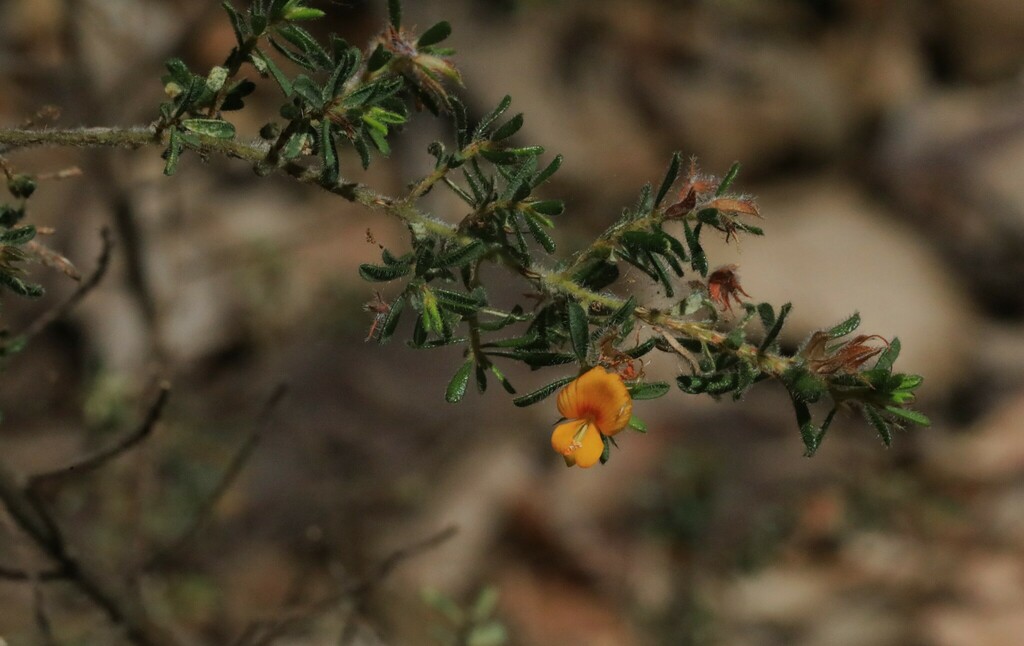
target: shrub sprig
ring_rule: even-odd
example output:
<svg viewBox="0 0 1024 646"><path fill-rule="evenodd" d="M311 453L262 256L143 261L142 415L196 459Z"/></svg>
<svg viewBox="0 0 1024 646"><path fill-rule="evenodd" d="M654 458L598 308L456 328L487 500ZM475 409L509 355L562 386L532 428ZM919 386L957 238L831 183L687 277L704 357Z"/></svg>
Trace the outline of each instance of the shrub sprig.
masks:
<svg viewBox="0 0 1024 646"><path fill-rule="evenodd" d="M661 182L642 188L638 200L587 247L560 257L552 230L566 215L563 201L535 194L559 169L561 155L542 162L544 148L519 142L524 115L510 113L510 96L474 123L453 89L462 83L450 49L442 46L452 29L443 21L416 35L403 26L399 2L389 0L390 23L363 49L332 35L322 42L298 23L321 18L324 12L297 0L257 0L244 12L224 2L237 42L222 65L198 74L178 59L169 60L163 82L168 98L151 126L132 129L0 130L0 151L35 145L162 147L166 174L173 175L187 154L244 159L261 175L280 172L401 220L410 232L407 249L382 249L380 262L360 265L359 274L367 282L400 283L396 295L375 308L374 339L383 345L399 334L402 317L414 319L407 343L416 350L461 345L465 352L444 392L449 403L463 399L471 378L482 393L493 378L509 393L517 392L498 364L517 361L534 369L560 366L561 375L540 389L514 398L516 406L536 404L588 369L601 365L622 375L634 400L665 396L671 384L644 379L641 359L654 351L682 357L691 368L675 380L682 392L738 399L757 382L778 379L789 391L807 456L816 452L841 406L858 406L888 446L896 429L930 422L911 407L922 377L893 371L901 342L868 335L852 336L861 322L858 315L815 334L794 352L784 352L777 341L792 307L747 301L733 266L712 270L701 239L711 229L728 239L763 234L755 201L733 191L738 163L719 179L702 173L675 153ZM365 168L391 151L390 139L420 110L452 120L452 139L428 146L435 167L400 196L386 196L341 176L340 159L353 153ZM18 264L35 229L19 225L29 191L21 174L7 183L15 203L0 207L0 283L23 296L36 296L41 290L23 280ZM257 84L241 76L246 69L273 80L283 99L277 117L261 128L258 140L242 141L227 114L244 109ZM531 292L529 301L504 308L493 303L481 269L495 264L520 277ZM619 281L626 266L649 278L673 304L662 308L645 305ZM456 223L419 209L420 197L443 188L466 204ZM735 302L740 310L735 317L722 316ZM826 414L815 422L812 406Z"/></svg>

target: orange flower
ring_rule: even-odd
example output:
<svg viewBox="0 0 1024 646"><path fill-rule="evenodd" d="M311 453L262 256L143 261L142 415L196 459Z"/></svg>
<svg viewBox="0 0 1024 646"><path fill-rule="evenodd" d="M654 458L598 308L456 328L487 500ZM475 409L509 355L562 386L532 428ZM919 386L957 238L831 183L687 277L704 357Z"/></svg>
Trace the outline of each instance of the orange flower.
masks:
<svg viewBox="0 0 1024 646"><path fill-rule="evenodd" d="M631 417L632 401L629 393L620 376L609 372L602 367L594 367L569 384L559 393L557 404L559 411L567 420L557 425L552 436L552 447L565 458L568 467L574 465L586 468L598 462L604 450L603 436L612 436L627 426Z"/></svg>

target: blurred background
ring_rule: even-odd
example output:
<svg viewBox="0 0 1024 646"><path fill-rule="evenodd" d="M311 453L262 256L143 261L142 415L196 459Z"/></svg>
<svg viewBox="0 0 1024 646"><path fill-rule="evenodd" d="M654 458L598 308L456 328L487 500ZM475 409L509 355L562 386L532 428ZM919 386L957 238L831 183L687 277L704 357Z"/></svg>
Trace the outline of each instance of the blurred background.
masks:
<svg viewBox="0 0 1024 646"><path fill-rule="evenodd" d="M172 383L170 404L150 442L53 495L52 503L78 544L116 571L130 571L188 526L281 381L290 389L267 423L264 439L205 525L143 578L144 595L157 614L203 643L230 644L250 623L305 608L369 576L393 552L456 525L456 536L404 562L370 589L300 618L280 644L471 644L458 610L498 600L476 642L559 646L656 644L1001 646L1024 643L1024 91L1024 4L1017 0L421 0L407 2L405 23L423 28L449 19L469 107L479 117L508 93L527 120L520 139L566 157L544 194L568 202L557 233L560 254L579 248L633 202L642 183L660 181L672 150L696 156L705 171L721 175L735 159L744 164L737 186L759 199L767 237L708 243L712 264L738 263L744 287L756 301L794 302L789 345L859 309L867 332L904 341L899 368L925 375L921 407L935 427L902 434L888 451L858 415L839 419L816 457L806 460L787 397L779 385L762 385L737 404L676 394L635 406L651 432L627 437L607 467L569 471L549 447L553 403L518 410L499 388L451 407L442 396L459 354L363 343L374 317L362 308L375 294L355 269L378 258L378 243L403 249L403 230L347 203L281 177L258 179L243 163L187 156L169 180L157 152L34 150L9 157L22 172L45 173L79 165L83 176L42 184L30 203L30 222L57 229L47 242L88 272L100 250L99 228L109 224L118 239L111 273L80 307L6 364L0 379L0 454L24 473L50 468L133 428L163 377ZM221 63L234 39L218 3L196 0L3 0L0 4L0 123L11 128L29 120L59 126L148 124L162 98L162 60L178 55L199 71ZM448 128L424 115L396 139L393 158L363 173L349 154L347 175L393 194L431 167L424 147ZM52 583L43 594L57 644L118 644L118 635L74 588ZM11 645L40 643L31 585L0 581L0 633ZM365 43L384 23L383 1L322 3L330 16L314 29ZM16 331L75 287L54 270L36 270L49 295L32 304L4 297L3 326ZM254 136L280 105L274 88L264 81L246 111L232 116L243 136ZM0 564L46 563L0 522ZM521 393L563 374L510 372ZM457 203L437 194L428 205L450 222L463 216ZM670 379L682 367L664 356L645 368L650 377ZM57 105L61 116L33 114Z"/></svg>

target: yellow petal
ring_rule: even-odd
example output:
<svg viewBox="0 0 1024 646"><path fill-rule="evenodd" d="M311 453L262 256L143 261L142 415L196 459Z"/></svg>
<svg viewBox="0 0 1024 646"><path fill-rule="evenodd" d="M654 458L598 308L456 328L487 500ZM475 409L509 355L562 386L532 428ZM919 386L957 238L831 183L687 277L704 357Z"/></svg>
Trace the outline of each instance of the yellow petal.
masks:
<svg viewBox="0 0 1024 646"><path fill-rule="evenodd" d="M610 373L602 367L595 367L566 386L559 394L557 404L560 412L565 418L590 420L595 424L600 432L610 436L620 431L628 424L632 410L632 401L627 389L620 376L614 373Z"/></svg>
<svg viewBox="0 0 1024 646"><path fill-rule="evenodd" d="M598 462L603 451L604 447L600 434L593 425L584 420L577 419L561 423L555 429L552 435L552 445L555 450L564 456L568 465L575 464L583 468L589 467Z"/></svg>

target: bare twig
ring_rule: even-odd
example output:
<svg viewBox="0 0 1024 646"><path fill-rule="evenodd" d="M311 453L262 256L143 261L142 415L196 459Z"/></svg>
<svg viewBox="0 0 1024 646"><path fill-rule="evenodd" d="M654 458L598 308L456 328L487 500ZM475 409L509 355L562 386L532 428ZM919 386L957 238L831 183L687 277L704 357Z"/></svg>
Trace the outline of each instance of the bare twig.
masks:
<svg viewBox="0 0 1024 646"><path fill-rule="evenodd" d="M436 548L453 537L458 531L457 526L449 526L426 538L395 550L380 561L372 570L368 576L341 588L334 593L305 607L285 611L276 619L264 622L255 622L249 625L235 642L235 646L268 646L289 631L314 618L337 607L341 603L348 601L358 604L388 577L399 565L412 558Z"/></svg>
<svg viewBox="0 0 1024 646"><path fill-rule="evenodd" d="M52 324L66 315L91 291L99 284L108 269L113 245L112 237L108 228L104 227L101 231L102 249L94 270L65 301L49 309L32 322L18 338L25 344Z"/></svg>
<svg viewBox="0 0 1024 646"><path fill-rule="evenodd" d="M212 516L215 509L225 494L235 482L261 441L276 408L288 391L287 383L281 383L276 386L265 402L251 430L227 466L217 485L201 505L190 525L178 535L176 539L153 555L143 566L143 570L149 570L166 562L185 547L206 524Z"/></svg>
<svg viewBox="0 0 1024 646"><path fill-rule="evenodd" d="M71 463L52 470L32 475L29 480L29 487L33 490L46 483L64 480L69 477L86 474L98 468L134 447L148 437L161 416L169 395L170 385L165 382L160 385L158 394L149 407L142 421L133 431L110 445L78 459Z"/></svg>
<svg viewBox="0 0 1024 646"><path fill-rule="evenodd" d="M28 537L56 563L59 571L65 572L72 583L106 613L111 621L125 630L128 638L138 646L172 646L178 643L176 638L167 630L152 622L143 604L135 592L111 576L107 568L93 563L69 543L41 501L19 485L18 480L7 464L0 460L0 497L14 521Z"/></svg>
<svg viewBox="0 0 1024 646"><path fill-rule="evenodd" d="M34 578L43 582L68 580L68 573L62 570L57 569L33 572L4 566L0 566L0 579L11 581L30 581Z"/></svg>

